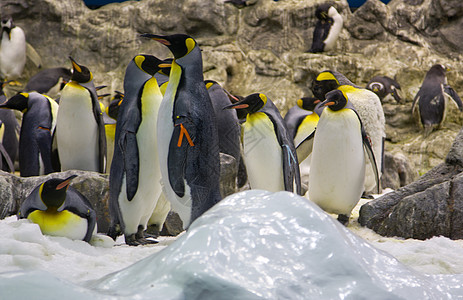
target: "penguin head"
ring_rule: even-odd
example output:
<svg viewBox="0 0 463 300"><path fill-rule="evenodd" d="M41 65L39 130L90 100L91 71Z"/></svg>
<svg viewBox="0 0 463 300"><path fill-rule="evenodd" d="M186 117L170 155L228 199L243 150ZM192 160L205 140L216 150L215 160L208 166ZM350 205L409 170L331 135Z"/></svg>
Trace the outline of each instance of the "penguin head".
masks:
<svg viewBox="0 0 463 300"><path fill-rule="evenodd" d="M77 64L73 58L69 56L69 58L71 61L73 69L71 80L75 81L79 83L85 83L89 82L93 79L93 75L89 69L87 67Z"/></svg>
<svg viewBox="0 0 463 300"><path fill-rule="evenodd" d="M325 99L325 95L329 92L337 88L340 84L338 80L332 71L324 71L320 73L319 73L313 82L312 88L312 92L316 98L321 99Z"/></svg>
<svg viewBox="0 0 463 300"><path fill-rule="evenodd" d="M18 110L24 113L27 111L29 102L29 94L27 93L19 93L17 94L6 101L4 103L0 104L0 108L6 108Z"/></svg>
<svg viewBox="0 0 463 300"><path fill-rule="evenodd" d="M434 64L429 70L426 75L426 77L440 77L445 78L446 75L447 67L441 64Z"/></svg>
<svg viewBox="0 0 463 300"><path fill-rule="evenodd" d="M155 76L153 75L161 69L160 65L166 67L166 64L161 60L154 56L150 55L138 55L133 58L133 60L139 69L152 76Z"/></svg>
<svg viewBox="0 0 463 300"><path fill-rule="evenodd" d="M116 91L114 92L116 93L114 96L112 100L106 109L106 114L113 119L117 120L120 106L121 105L124 98L124 94L122 92Z"/></svg>
<svg viewBox="0 0 463 300"><path fill-rule="evenodd" d="M319 20L328 20L329 17L332 17L329 14L331 7L333 7L332 4L328 3L323 3L318 6L316 10L315 15Z"/></svg>
<svg viewBox="0 0 463 300"><path fill-rule="evenodd" d="M267 102L267 96L263 94L259 93L255 93L246 97L242 100L231 105L224 107L224 109L237 109L239 112L238 117L241 116L245 116L245 115L254 113L258 111L263 107L264 107Z"/></svg>
<svg viewBox="0 0 463 300"><path fill-rule="evenodd" d="M339 90L335 90L328 92L326 95L326 100L321 103L322 106L328 107L333 111L338 111L344 108L353 108L348 100L348 98L345 93Z"/></svg>
<svg viewBox="0 0 463 300"><path fill-rule="evenodd" d="M2 18L1 23L1 29L0 33L3 34L3 31L7 32L10 40L11 38L11 31L15 26L13 20L11 16L6 16Z"/></svg>
<svg viewBox="0 0 463 300"><path fill-rule="evenodd" d="M302 108L302 109L310 111L314 111L315 108L317 104L321 102L318 98L312 97L302 97L302 98L297 100L297 103L298 107Z"/></svg>
<svg viewBox="0 0 463 300"><path fill-rule="evenodd" d="M196 41L190 36L185 34L181 34L167 35L165 36L161 35L147 34L143 34L140 36L150 38L168 47L174 56L175 60L183 57L190 53L197 45Z"/></svg>
<svg viewBox="0 0 463 300"><path fill-rule="evenodd" d="M66 198L66 193L69 186L73 178L77 177L77 175L73 175L65 179L60 179L56 178L50 179L46 181L40 185L39 194L42 201L48 208L59 210Z"/></svg>

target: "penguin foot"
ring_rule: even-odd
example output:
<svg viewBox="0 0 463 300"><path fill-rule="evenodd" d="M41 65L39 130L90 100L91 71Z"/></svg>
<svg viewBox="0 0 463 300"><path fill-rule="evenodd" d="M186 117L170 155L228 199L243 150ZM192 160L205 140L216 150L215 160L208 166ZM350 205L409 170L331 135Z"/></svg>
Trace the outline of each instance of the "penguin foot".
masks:
<svg viewBox="0 0 463 300"><path fill-rule="evenodd" d="M343 214L339 214L337 220L343 225L347 227L349 220L349 216Z"/></svg>
<svg viewBox="0 0 463 300"><path fill-rule="evenodd" d="M375 197L370 194L363 193L361 197L361 198L365 199L369 199L373 200L374 198Z"/></svg>
<svg viewBox="0 0 463 300"><path fill-rule="evenodd" d="M115 241L119 235L121 235L120 229L118 225L111 225L108 231L107 235L113 239Z"/></svg>
<svg viewBox="0 0 463 300"><path fill-rule="evenodd" d="M144 237L140 238L137 238L137 234L134 234L130 235L125 235L125 243L130 246L135 246L153 244L157 244L158 242L158 241L150 239Z"/></svg>

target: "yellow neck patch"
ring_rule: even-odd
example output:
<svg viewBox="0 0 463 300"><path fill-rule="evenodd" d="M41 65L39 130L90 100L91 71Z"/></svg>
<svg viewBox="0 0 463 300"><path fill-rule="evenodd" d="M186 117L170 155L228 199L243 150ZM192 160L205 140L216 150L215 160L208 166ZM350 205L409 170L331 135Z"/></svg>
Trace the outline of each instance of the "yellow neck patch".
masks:
<svg viewBox="0 0 463 300"><path fill-rule="evenodd" d="M214 84L212 82L208 82L206 85L206 88L208 89Z"/></svg>
<svg viewBox="0 0 463 300"><path fill-rule="evenodd" d="M303 108L303 100L302 99L298 99L297 101L297 105L299 108Z"/></svg>
<svg viewBox="0 0 463 300"><path fill-rule="evenodd" d="M196 43L192 38L188 38L185 40L185 44L188 50L187 54L191 52L194 48L196 44Z"/></svg>
<svg viewBox="0 0 463 300"><path fill-rule="evenodd" d="M333 80L337 82L339 84L338 80L336 78L332 73L328 72L323 72L319 74L316 79L318 81Z"/></svg>
<svg viewBox="0 0 463 300"><path fill-rule="evenodd" d="M341 91L341 93L342 91L344 95L347 99L346 93L353 92L357 90L358 89L354 87L349 85L341 85L343 86L339 86L337 89Z"/></svg>

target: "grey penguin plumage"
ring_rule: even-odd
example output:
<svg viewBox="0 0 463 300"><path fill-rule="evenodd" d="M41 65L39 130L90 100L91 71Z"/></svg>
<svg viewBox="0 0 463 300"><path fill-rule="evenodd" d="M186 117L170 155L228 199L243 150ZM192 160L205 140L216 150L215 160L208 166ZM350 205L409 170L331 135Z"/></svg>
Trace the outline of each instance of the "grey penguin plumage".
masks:
<svg viewBox="0 0 463 300"><path fill-rule="evenodd" d="M366 84L366 89L370 90L377 94L381 101L387 96L390 95L399 103L401 102L401 98L400 93L401 87L399 83L395 80L387 76L375 76Z"/></svg>
<svg viewBox="0 0 463 300"><path fill-rule="evenodd" d="M316 203L327 212L338 214L338 219L343 225L347 223L352 210L360 199L364 188L365 166L365 154L366 152L373 167L376 181L379 186L379 177L378 170L371 145L362 125L360 118L345 92L338 90L334 90L326 94L326 100L321 104L327 106L320 117L314 137L308 195L310 200Z"/></svg>
<svg viewBox="0 0 463 300"><path fill-rule="evenodd" d="M159 108L163 97L156 79L153 75L157 72L162 61L151 55L137 55L131 61L126 69L124 80L124 98L120 105L116 126L114 155L109 177L110 187L110 198L109 202L111 221L109 236L116 238L116 227L118 223L128 245L138 245L154 242L145 238L144 231L161 194L161 176L157 152L157 136L156 127Z"/></svg>
<svg viewBox="0 0 463 300"><path fill-rule="evenodd" d="M222 199L219 181L220 171L219 142L216 121L212 104L204 82L201 51L196 41L190 36L183 34L177 34L165 36L146 34L141 35L150 38L167 46L174 56L169 77L169 82L160 109L158 123L158 144L159 158L165 195L172 205L172 209L179 214L185 229L197 218Z"/></svg>
<svg viewBox="0 0 463 300"><path fill-rule="evenodd" d="M25 92L30 92L35 91L42 94L46 94L52 97L56 97L65 85L71 79L72 73L70 69L62 67L57 67L55 68L50 68L42 70L37 73L30 78L29 79L24 89Z"/></svg>
<svg viewBox="0 0 463 300"><path fill-rule="evenodd" d="M426 74L422 84L414 99L412 106L412 114L417 118L424 129L425 137L429 135L433 130L441 126L445 119L449 98L453 100L457 105L461 112L463 109L463 104L460 98L453 88L447 83L446 72L446 68L440 64L436 64L431 67Z"/></svg>
<svg viewBox="0 0 463 300"><path fill-rule="evenodd" d="M5 130L5 126L2 120L0 118L0 169L4 171L12 173L15 171L14 164L14 163L10 156L6 150L3 144L3 139Z"/></svg>
<svg viewBox="0 0 463 300"><path fill-rule="evenodd" d="M18 215L18 219L28 219L34 223L38 224L43 234L55 236L62 236L77 240L81 240L89 242L93 234L96 233L96 213L88 199L77 190L70 186L71 180L78 176L73 175L64 179L55 178L49 179L37 186L33 190L22 203Z"/></svg>
<svg viewBox="0 0 463 300"><path fill-rule="evenodd" d="M318 20L315 27L313 34L313 38L312 45L308 52L317 53L332 50L343 26L343 21L342 16L338 13L336 9L332 4L328 3L323 3L318 6L316 10L315 14Z"/></svg>
<svg viewBox="0 0 463 300"><path fill-rule="evenodd" d="M73 68L73 73L70 81L66 84L61 93L60 103L60 107L57 118L55 137L62 170L76 169L104 173L106 162L106 140L103 116L95 87L93 81L93 75L87 67L78 64L70 57Z"/></svg>
<svg viewBox="0 0 463 300"><path fill-rule="evenodd" d="M3 124L3 131L2 144L10 159L13 163L18 160L19 142L18 137L20 133L20 126L16 117L14 113L11 109L0 109L0 119ZM3 91L3 84L0 84L0 104L6 102L7 99ZM2 170L9 172L11 171L7 163L3 165Z"/></svg>
<svg viewBox="0 0 463 300"><path fill-rule="evenodd" d="M36 92L29 93L20 93L12 97L6 102L0 105L1 108L6 108L15 109L23 112L23 115L19 141L19 161L20 175L24 177L31 176L36 176L58 171L54 167L52 160L52 133L55 127L58 108L58 104L52 99Z"/></svg>
<svg viewBox="0 0 463 300"><path fill-rule="evenodd" d="M246 120L243 125L243 144L244 152L243 156L251 188L256 189L262 189L274 192L283 191L295 192L300 195L301 193L301 182L297 157L293 141L289 133L285 123L279 111L273 103L266 95L259 93L255 93L246 97L241 101L225 107L227 109L238 109L246 113Z"/></svg>

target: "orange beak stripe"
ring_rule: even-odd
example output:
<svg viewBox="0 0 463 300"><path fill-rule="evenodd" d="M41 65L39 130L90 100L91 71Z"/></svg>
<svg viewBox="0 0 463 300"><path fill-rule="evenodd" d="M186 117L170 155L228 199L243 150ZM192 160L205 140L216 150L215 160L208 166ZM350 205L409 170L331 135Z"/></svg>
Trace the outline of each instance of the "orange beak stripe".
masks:
<svg viewBox="0 0 463 300"><path fill-rule="evenodd" d="M330 106L335 104L335 102L331 101L329 102L328 102L324 105L326 106Z"/></svg>
<svg viewBox="0 0 463 300"><path fill-rule="evenodd" d="M231 108L238 109L242 109L247 108L250 106L247 104L241 104L234 106Z"/></svg>
<svg viewBox="0 0 463 300"><path fill-rule="evenodd" d="M168 40L159 38L152 38L155 40L167 46L170 46L171 44Z"/></svg>
<svg viewBox="0 0 463 300"><path fill-rule="evenodd" d="M59 190L68 186L69 185L71 180L69 180L71 179L67 180L58 185L57 184L56 190Z"/></svg>

